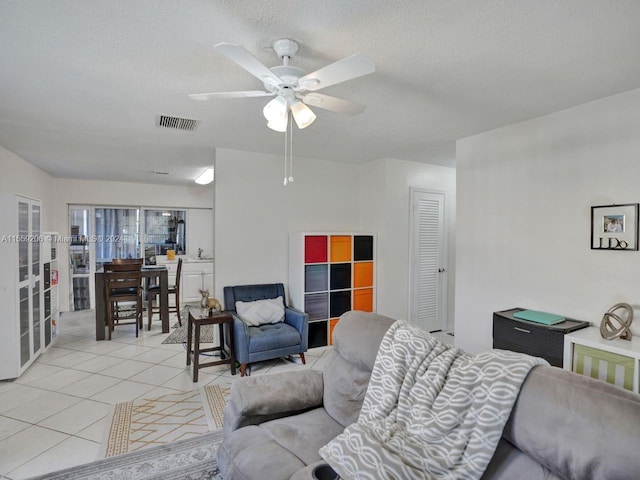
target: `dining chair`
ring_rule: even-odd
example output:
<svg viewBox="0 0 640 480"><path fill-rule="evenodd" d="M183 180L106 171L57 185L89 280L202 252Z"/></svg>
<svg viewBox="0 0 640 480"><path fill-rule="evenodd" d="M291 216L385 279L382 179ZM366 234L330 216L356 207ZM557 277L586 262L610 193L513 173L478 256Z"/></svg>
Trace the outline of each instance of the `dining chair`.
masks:
<svg viewBox="0 0 640 480"><path fill-rule="evenodd" d="M144 266L144 258L112 258L111 262L117 264L140 264L140 266ZM120 307L116 301L114 311L114 317L117 324L120 312ZM142 328L142 318L139 324L139 328Z"/></svg>
<svg viewBox="0 0 640 480"><path fill-rule="evenodd" d="M142 287L141 262L112 262L103 264L104 274L104 287L105 303L107 312L108 332L108 339L112 340L112 335L115 325L126 325L135 324L136 328L136 337L138 337L139 328L142 324ZM124 319L130 319L131 316L124 317L120 315L121 311L120 302L135 302L135 313L133 318L134 322L120 322Z"/></svg>
<svg viewBox="0 0 640 480"><path fill-rule="evenodd" d="M174 312L177 314L179 326L182 326L180 308L180 286L182 263L183 261L181 257L178 261L175 284L168 287L168 296L175 295L175 305L173 306L169 305L169 312ZM148 331L151 327L153 313L160 313L160 306L153 308L153 301L156 296L160 294L160 284L150 284L147 290L147 299L148 303L147 307L148 315Z"/></svg>

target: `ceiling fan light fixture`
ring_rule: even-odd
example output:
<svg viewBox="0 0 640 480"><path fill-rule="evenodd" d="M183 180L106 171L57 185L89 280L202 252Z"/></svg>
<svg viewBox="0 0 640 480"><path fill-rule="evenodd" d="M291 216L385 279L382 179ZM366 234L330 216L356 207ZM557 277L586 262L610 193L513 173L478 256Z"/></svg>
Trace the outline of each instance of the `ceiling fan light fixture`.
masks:
<svg viewBox="0 0 640 480"><path fill-rule="evenodd" d="M303 129L312 124L315 120L316 116L312 110L306 105L301 101L297 100L291 105L291 109L293 116L298 128Z"/></svg>
<svg viewBox="0 0 640 480"><path fill-rule="evenodd" d="M214 180L214 169L215 168L212 167L208 168L200 175L195 179L195 182L201 185L206 185L213 182Z"/></svg>
<svg viewBox="0 0 640 480"><path fill-rule="evenodd" d="M288 123L287 115L285 114L284 116L275 118L268 120L267 124L268 128L278 132L284 133L286 131Z"/></svg>
<svg viewBox="0 0 640 480"><path fill-rule="evenodd" d="M281 118L286 116L288 108L288 103L286 99L282 96L278 95L266 104L263 110L263 114L268 122L274 122Z"/></svg>

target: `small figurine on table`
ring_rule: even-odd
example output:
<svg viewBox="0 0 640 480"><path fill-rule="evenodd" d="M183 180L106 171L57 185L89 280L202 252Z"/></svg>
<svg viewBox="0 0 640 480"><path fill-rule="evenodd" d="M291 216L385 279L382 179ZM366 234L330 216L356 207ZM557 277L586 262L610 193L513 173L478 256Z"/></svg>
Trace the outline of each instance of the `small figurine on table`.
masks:
<svg viewBox="0 0 640 480"><path fill-rule="evenodd" d="M219 312L223 310L222 306L218 300L214 297L210 297L210 293L209 290L198 290L202 296L201 303L202 308L206 309L210 315L214 312Z"/></svg>

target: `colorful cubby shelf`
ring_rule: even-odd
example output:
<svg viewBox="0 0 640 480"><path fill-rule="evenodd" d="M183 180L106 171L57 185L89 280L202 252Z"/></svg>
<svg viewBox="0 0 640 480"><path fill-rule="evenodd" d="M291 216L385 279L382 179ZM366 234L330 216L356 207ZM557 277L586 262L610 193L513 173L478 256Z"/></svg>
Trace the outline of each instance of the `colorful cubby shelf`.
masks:
<svg viewBox="0 0 640 480"><path fill-rule="evenodd" d="M358 310L370 312L375 311L375 238L373 234L363 233L291 233L289 241L289 285L291 305L309 314L309 348L332 344L332 331L340 315L349 310Z"/></svg>

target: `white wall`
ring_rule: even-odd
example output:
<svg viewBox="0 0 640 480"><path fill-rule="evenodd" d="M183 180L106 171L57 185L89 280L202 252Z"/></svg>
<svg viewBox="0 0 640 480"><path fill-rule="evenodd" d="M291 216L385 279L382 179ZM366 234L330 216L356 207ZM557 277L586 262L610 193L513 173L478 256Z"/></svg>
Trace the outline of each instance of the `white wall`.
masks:
<svg viewBox="0 0 640 480"><path fill-rule="evenodd" d="M41 200L43 205L42 214L42 225L43 231L50 231L54 229L54 225L52 213L52 207L53 177L2 147L0 147L0 166L2 170L0 177L0 193L7 193L18 194L36 199Z"/></svg>
<svg viewBox="0 0 640 480"><path fill-rule="evenodd" d="M214 196L212 185L205 186L195 185L191 187L101 181L68 179L54 179L53 183L55 191L53 201L54 231L58 231L62 235L67 235L69 231L68 218L68 205L99 205L140 207L141 206L187 208L208 208L213 213ZM61 311L69 310L69 283L68 250L61 245L59 249L60 281L59 290ZM213 248L212 244L206 251L210 252ZM209 238L206 243L211 244Z"/></svg>
<svg viewBox="0 0 640 480"><path fill-rule="evenodd" d="M0 147L0 160L10 174L0 177L0 191L18 193L44 200L44 228L64 234L68 229L67 204L91 204L196 208L215 208L215 271L216 297L221 298L223 285L259 282L288 282L288 233L292 231L372 231L377 233L378 247L378 312L398 318L406 318L408 309L409 187L449 191L450 246L449 251L449 311L453 315L453 274L455 226L455 169L390 159L383 159L359 165L294 157L295 182L286 187L282 186L283 156L224 150L217 150L215 187L181 187L54 178ZM60 296L62 310L68 309L68 251L60 247Z"/></svg>
<svg viewBox="0 0 640 480"><path fill-rule="evenodd" d="M360 229L359 186L359 169L358 165L294 157L295 182L283 187L283 156L218 149L216 155L215 219L216 297L222 300L223 286L256 283L272 283L281 282L288 286L288 233L298 231L351 231Z"/></svg>
<svg viewBox="0 0 640 480"><path fill-rule="evenodd" d="M590 249L590 206L640 202L640 88L543 117L457 141L457 195L456 345L473 353L492 346L492 312L517 306L556 313L598 324L604 312L616 302L628 302L637 308L640 301L640 252L600 251ZM640 332L640 321L636 321L634 331Z"/></svg>
<svg viewBox="0 0 640 480"><path fill-rule="evenodd" d="M377 258L377 312L398 319L407 319L409 307L409 269L411 200L410 195L411 188L445 192L447 215L446 221L449 230L447 267L448 303L448 328L453 328L454 311L455 253L456 170L451 168L387 158L368 163L362 166L362 207L363 229L376 232L378 241Z"/></svg>
<svg viewBox="0 0 640 480"><path fill-rule="evenodd" d="M301 158L294 158L295 182L285 187L282 183L283 169L281 156L250 153L218 149L216 157L215 219L216 243L216 296L222 299L222 288L227 285L280 282L288 284L288 233L299 231L364 231L377 233L377 308L379 312L397 318L407 318L408 307L410 187L444 191L448 193L450 235L449 258L450 268L454 266L455 244L455 169L392 159L381 159L361 165L356 165ZM450 324L453 320L454 274L452 269L449 279Z"/></svg>

